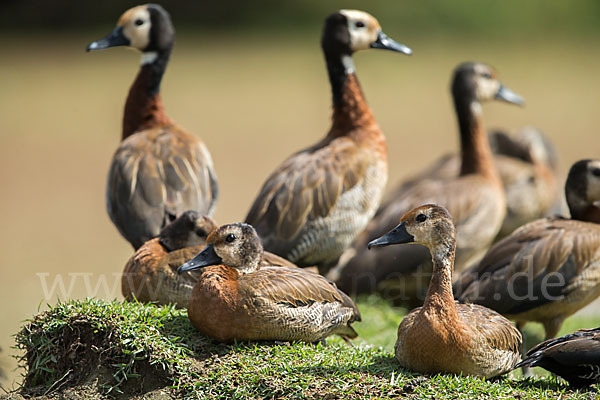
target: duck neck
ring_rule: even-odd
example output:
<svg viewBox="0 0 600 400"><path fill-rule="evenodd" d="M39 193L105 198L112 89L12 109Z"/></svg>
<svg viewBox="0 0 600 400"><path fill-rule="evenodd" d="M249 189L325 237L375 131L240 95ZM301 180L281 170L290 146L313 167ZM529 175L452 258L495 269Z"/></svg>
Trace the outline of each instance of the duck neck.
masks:
<svg viewBox="0 0 600 400"><path fill-rule="evenodd" d="M567 192L567 201L572 219L588 222L596 223L600 224L600 208L593 203L591 203L574 194Z"/></svg>
<svg viewBox="0 0 600 400"><path fill-rule="evenodd" d="M430 249L432 255L433 267L433 272L422 309L425 312L430 312L439 313L447 317L451 318L457 315L452 289L452 275L454 266L455 248L455 241L453 240L448 243L443 244Z"/></svg>
<svg viewBox="0 0 600 400"><path fill-rule="evenodd" d="M354 64L351 55L340 53L331 54L325 53L326 62L332 91L333 107L332 126L328 136L333 137L356 134L367 130L356 129L374 126L376 123L369 107L366 101L355 73Z"/></svg>
<svg viewBox="0 0 600 400"><path fill-rule="evenodd" d="M460 175L475 174L480 174L500 182L499 177L494 165L493 157L483 123L481 103L472 97L463 97L455 96L454 99L456 112L458 119L460 133L461 157L461 168Z"/></svg>
<svg viewBox="0 0 600 400"><path fill-rule="evenodd" d="M123 120L122 139L126 138L137 131L158 125L165 125L173 123L166 114L162 102L160 95L160 84L166 68L171 51L170 50L159 52L147 52L142 54L142 58L141 67L135 80L131 87L126 101Z"/></svg>

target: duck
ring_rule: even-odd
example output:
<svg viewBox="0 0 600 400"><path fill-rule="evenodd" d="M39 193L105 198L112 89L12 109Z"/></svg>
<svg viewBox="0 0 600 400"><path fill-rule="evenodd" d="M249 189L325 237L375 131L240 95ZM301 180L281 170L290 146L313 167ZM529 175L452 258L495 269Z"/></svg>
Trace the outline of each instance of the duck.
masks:
<svg viewBox="0 0 600 400"><path fill-rule="evenodd" d="M244 221L252 225L262 239L264 248L289 260L299 266L317 266L322 274L335 264L342 253L373 216L381 200L388 176L386 140L366 101L356 75L352 55L357 51L369 49L383 49L410 55L413 51L406 46L396 42L383 33L377 20L366 12L355 10L341 10L326 17L321 43L327 66L333 101L332 124L326 136L317 143L290 156L266 179Z"/></svg>
<svg viewBox="0 0 600 400"><path fill-rule="evenodd" d="M368 248L387 246L392 244L415 243L427 246L432 257L433 271L423 306L412 310L401 322L398 328L398 336L395 346L395 356L402 367L424 374L450 373L490 378L510 372L520 360L521 334L512 323L498 313L488 308L473 304L463 304L455 302L452 290L452 278L456 245L456 231L451 214L443 207L431 203L415 208L400 218L400 224L384 235L369 242Z"/></svg>
<svg viewBox="0 0 600 400"><path fill-rule="evenodd" d="M492 150L494 162L500 176L505 194L507 211L499 232L494 239L495 242L510 234L517 228L534 220L561 212L563 199L558 184L560 175L557 150L546 134L540 130L534 127L527 126L511 134L503 130L495 129L488 132L488 139ZM417 174L408 179L390 195L390 199L399 196L416 184L425 179L450 179L459 175L461 162L460 158L457 154L448 153L439 158Z"/></svg>
<svg viewBox="0 0 600 400"><path fill-rule="evenodd" d="M194 287L188 306L188 318L199 332L219 342L246 341L293 341L318 342L335 333L347 340L356 338L357 334L351 324L361 319L358 309L352 300L332 283L319 274L298 268L262 266L260 262L263 251L261 240L256 231L250 224L236 223L222 226L208 236L206 248L191 260L179 267L178 274L203 268L201 274Z"/></svg>
<svg viewBox="0 0 600 400"><path fill-rule="evenodd" d="M160 85L173 48L175 33L171 18L165 9L156 4L148 4L130 8L119 19L117 25L109 35L88 45L87 52L118 46L128 46L142 52L140 69L127 97L123 116L121 142L113 156L109 171L106 190L106 207L110 218L121 234L136 250L147 241L157 236L162 228L188 210L194 210L209 216L214 212L218 195L218 185L211 156L205 144L197 137L178 126L166 114L160 95Z"/></svg>
<svg viewBox="0 0 600 400"><path fill-rule="evenodd" d="M584 388L600 381L600 328L582 329L555 339L547 340L530 349L524 359L514 367L541 367L560 376L568 382L571 387L578 388Z"/></svg>
<svg viewBox="0 0 600 400"><path fill-rule="evenodd" d="M191 272L177 275L177 268L193 258L206 246L206 239L218 226L212 218L192 210L188 210L162 229L158 236L144 243L127 262L124 268L121 279L121 291L126 301L153 302L160 305L172 304L179 308L186 308L194 286L200 274ZM285 266L291 268L297 268L294 264L272 253L264 252L260 262L262 266Z"/></svg>
<svg viewBox="0 0 600 400"><path fill-rule="evenodd" d="M546 339L554 338L558 333L565 319L600 296L600 160L586 159L574 163L569 171L565 185L565 192L571 218L556 216L539 219L521 227L491 247L479 263L464 271L455 282L455 293L458 300L482 305L493 309L516 322L520 331L530 321L540 322L544 327Z"/></svg>
<svg viewBox="0 0 600 400"><path fill-rule="evenodd" d="M519 105L523 105L523 99L500 82L495 71L492 67L482 63L467 62L455 67L451 87L459 126L461 154L459 175L447 178L425 178L394 190L378 211L365 230L361 233L328 276L344 291L351 294L356 294L377 292L397 305L405 305L412 308L422 304L432 269L431 258L426 246L405 246L399 249L382 249L377 252L367 252L367 245L373 238L378 237L393 228L399 217L419 205L430 203L440 204L448 209L453 217L457 232L457 244L455 268L460 271L483 254L499 231L506 214L506 201L501 179L496 168L484 126L481 103L495 99Z"/></svg>

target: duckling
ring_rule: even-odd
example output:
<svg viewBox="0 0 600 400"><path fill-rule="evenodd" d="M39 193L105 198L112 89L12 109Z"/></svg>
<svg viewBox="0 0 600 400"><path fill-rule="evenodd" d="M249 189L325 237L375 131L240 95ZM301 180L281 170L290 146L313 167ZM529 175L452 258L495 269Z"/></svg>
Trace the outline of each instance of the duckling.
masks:
<svg viewBox="0 0 600 400"><path fill-rule="evenodd" d="M218 227L212 219L195 211L187 211L161 230L157 238L151 239L142 245L129 260L124 269L121 282L122 295L130 302L135 299L142 302L155 302L159 304L174 304L181 308L186 308L194 286L200 274L191 272L177 275L177 268L193 258L206 246L206 237ZM272 253L264 252L260 262L261 266L284 266L292 268L297 267L288 261Z"/></svg>
<svg viewBox="0 0 600 400"><path fill-rule="evenodd" d="M366 252L367 242L390 230L401 215L422 204L434 202L447 207L455 219L457 234L456 269L460 270L482 255L499 231L506 212L506 202L501 180L495 166L483 123L481 102L498 99L515 104L523 104L522 98L510 90L497 79L495 70L483 63L462 63L455 69L451 87L460 130L461 163L459 176L442 179L424 179L399 189L382 205L364 232L359 235L334 271L329 276L343 290L349 293L368 293L376 291L399 304L407 304L411 307L421 305L432 270L431 258L425 246L405 246L399 249L383 249L377 252Z"/></svg>
<svg viewBox="0 0 600 400"><path fill-rule="evenodd" d="M600 160L582 160L575 163L570 169L565 186L566 197L572 218L550 217L537 220L521 227L505 238L492 246L480 262L462 273L455 284L456 297L461 301L476 303L491 308L516 322L520 329L529 321L536 321L543 324L547 339L555 337L566 318L597 298L600 294Z"/></svg>
<svg viewBox="0 0 600 400"><path fill-rule="evenodd" d="M160 95L160 84L172 50L175 34L169 14L160 5L148 4L129 9L120 18L115 29L106 37L88 45L87 50L98 50L116 46L129 46L142 52L140 70L129 92L125 106L122 128L122 140L113 157L108 176L106 200L108 214L124 238L137 250L142 244L158 235L161 229L187 210L195 210L210 217L215 208L218 192L217 182L210 154L203 142L174 123L165 112Z"/></svg>
<svg viewBox="0 0 600 400"><path fill-rule="evenodd" d="M450 373L479 376L488 378L500 375L511 371L520 359L521 334L509 321L494 311L478 305L455 303L452 291L452 278L456 241L456 231L450 214L444 207L428 204L410 211L401 218L398 226L381 237L369 242L368 248L404 243L418 243L427 247L432 255L433 271L423 306L413 310L401 321L398 330L398 337L395 347L396 357L403 367L425 374Z"/></svg>
<svg viewBox="0 0 600 400"><path fill-rule="evenodd" d="M514 367L542 367L560 376L567 381L572 387L581 388L600 382L600 328L593 329L583 329L561 337L544 341L530 350L525 359Z"/></svg>
<svg viewBox="0 0 600 400"><path fill-rule="evenodd" d="M201 253L178 269L179 273L205 267L194 288L188 307L188 315L193 325L203 334L222 342L266 340L315 342L333 334L337 334L348 339L355 338L357 334L350 324L360 320L360 314L355 304L331 282L320 275L297 268L261 266L260 262L263 251L261 241L254 228L242 222L223 226L210 234L207 241L208 245Z"/></svg>
<svg viewBox="0 0 600 400"><path fill-rule="evenodd" d="M365 12L353 10L342 10L327 17L324 26L321 45L325 56L333 97L333 114L331 129L321 141L291 156L268 177L253 204L246 218L246 222L254 226L263 241L265 248L301 266L317 265L322 273L336 263L339 257L359 232L363 230L379 206L387 178L387 148L385 139L366 102L356 76L352 55L356 51L368 49L385 49L410 55L412 51L407 47L392 40L383 33L376 19Z"/></svg>

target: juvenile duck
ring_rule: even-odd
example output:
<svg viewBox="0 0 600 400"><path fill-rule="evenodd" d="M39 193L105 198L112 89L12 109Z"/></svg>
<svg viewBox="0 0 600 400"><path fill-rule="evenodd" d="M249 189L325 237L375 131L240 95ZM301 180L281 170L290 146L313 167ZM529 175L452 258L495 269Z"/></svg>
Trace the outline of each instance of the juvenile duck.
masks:
<svg viewBox="0 0 600 400"><path fill-rule="evenodd" d="M242 223L223 225L208 236L207 247L193 259L179 268L179 273L205 267L194 288L188 307L188 315L193 325L203 334L222 342L258 340L271 340L316 342L334 333L349 339L358 336L350 324L360 320L360 314L355 304L331 282L320 275L297 268L261 266L260 262L263 251L260 239L252 226Z"/></svg>
<svg viewBox="0 0 600 400"><path fill-rule="evenodd" d="M499 231L506 212L505 196L500 177L494 163L483 121L481 102L497 99L521 105L523 99L501 84L492 68L482 63L463 63L456 68L452 82L452 92L459 124L461 153L460 174L447 178L426 178L399 188L380 208L364 232L359 235L334 271L329 276L344 291L350 293L368 293L376 291L395 302L413 307L422 304L432 268L429 252L425 246L404 246L398 249L383 249L377 252L366 251L368 242L390 230L402 215L421 204L436 203L447 208L453 216L457 231L456 269L460 270L482 255Z"/></svg>
<svg viewBox="0 0 600 400"><path fill-rule="evenodd" d="M514 367L541 367L562 377L573 387L577 388L584 387L600 382L600 328L593 329L583 329L561 337L544 341L530 350L525 359Z"/></svg>
<svg viewBox="0 0 600 400"><path fill-rule="evenodd" d="M193 258L205 247L208 235L218 227L212 219L195 211L186 211L179 217L162 229L158 237L151 239L142 245L129 260L124 269L121 282L122 295L129 301L136 299L142 302L155 302L159 304L174 304L181 308L186 308L194 286L201 274L192 272L177 275L177 268ZM260 262L261 266L284 266L292 268L297 267L288 261L272 253L264 252Z"/></svg>
<svg viewBox="0 0 600 400"><path fill-rule="evenodd" d="M433 271L423 306L413 310L400 323L395 350L396 357L403 367L425 374L450 373L479 376L489 378L511 371L520 359L521 334L509 321L494 311L478 305L455 303L452 291L452 278L456 240L456 231L450 215L445 208L434 205L424 205L409 212L402 217L398 226L385 235L370 242L368 248L403 243L418 243L427 247L432 255Z"/></svg>
<svg viewBox="0 0 600 400"><path fill-rule="evenodd" d="M160 95L160 84L172 50L175 35L169 14L160 5L148 4L129 9L120 18L115 29L106 37L88 45L87 50L98 50L116 46L129 46L142 52L140 70L129 92L125 106L122 128L122 141L113 157L108 177L106 196L107 211L111 219L125 239L136 249L148 240L157 236L163 227L187 210L194 210L210 216L215 208L218 190L211 157L205 145L198 138L179 127L165 113Z"/></svg>
<svg viewBox="0 0 600 400"><path fill-rule="evenodd" d="M600 294L600 160L580 160L570 168L565 187L566 197L572 218L552 217L540 219L523 226L493 246L478 264L462 273L455 284L455 294L460 301L477 303L493 309L507 317L516 321L519 328L523 327L528 320L543 323L547 339L555 337L566 318L597 298Z"/></svg>
<svg viewBox="0 0 600 400"><path fill-rule="evenodd" d="M326 19L321 42L327 65L333 96L333 114L331 129L321 141L291 156L268 177L253 204L246 218L246 222L254 226L263 241L265 248L303 267L317 265L322 273L336 263L339 257L359 232L363 230L379 206L387 178L387 148L385 139L366 102L356 76L352 55L356 51L368 49L385 49L411 55L411 50L386 36L375 18L365 12L353 10L342 10L331 15Z"/></svg>

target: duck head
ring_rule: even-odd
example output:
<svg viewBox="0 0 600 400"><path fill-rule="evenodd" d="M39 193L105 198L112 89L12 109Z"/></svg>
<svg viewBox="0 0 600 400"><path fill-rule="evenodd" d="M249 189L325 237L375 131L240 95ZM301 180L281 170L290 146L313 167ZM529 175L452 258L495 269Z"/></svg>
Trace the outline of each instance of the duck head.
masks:
<svg viewBox="0 0 600 400"><path fill-rule="evenodd" d="M322 38L322 48L327 53L350 55L359 50L374 49L381 49L395 51L408 55L412 55L412 50L406 46L395 41L390 38L382 32L379 22L371 15L365 12L357 10L341 10L328 16L325 22Z"/></svg>
<svg viewBox="0 0 600 400"><path fill-rule="evenodd" d="M382 236L369 242L368 248L385 246L394 244L413 243L420 244L428 247L433 254L439 250L446 251L453 251L455 247L455 239L456 233L452 218L448 211L443 207L431 204L427 204L414 209L405 214L400 220L400 224L389 232Z"/></svg>
<svg viewBox="0 0 600 400"><path fill-rule="evenodd" d="M143 52L146 58L155 58L157 53L169 53L174 43L175 31L169 15L160 5L154 4L148 4L134 7L128 10L120 17L114 30L107 36L102 39L90 43L87 47L87 51L103 49L118 46L128 46Z"/></svg>
<svg viewBox="0 0 600 400"><path fill-rule="evenodd" d="M572 218L585 221L600 223L600 160L587 159L576 162L571 168L568 175L565 186L566 199L571 213Z"/></svg>
<svg viewBox="0 0 600 400"><path fill-rule="evenodd" d="M201 214L196 211L189 210L183 213L176 219L162 229L159 235L159 241L168 251L172 251L192 246L205 245L208 235L217 228L216 223L209 217Z"/></svg>
<svg viewBox="0 0 600 400"><path fill-rule="evenodd" d="M250 225L243 223L235 223L222 226L209 235L207 241L208 245L203 251L191 260L179 267L178 272L179 273L213 265L226 265L235 268L241 273L248 273L257 270L263 253L263 249L261 241L254 228Z"/></svg>
<svg viewBox="0 0 600 400"><path fill-rule="evenodd" d="M495 99L518 105L524 105L524 99L505 86L498 80L496 71L491 67L483 63L465 62L456 67L452 83L452 92L455 99L464 99L470 102L483 102Z"/></svg>

